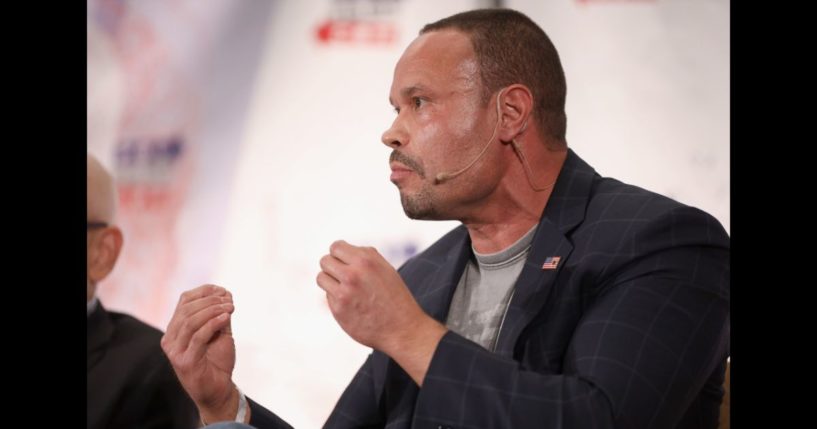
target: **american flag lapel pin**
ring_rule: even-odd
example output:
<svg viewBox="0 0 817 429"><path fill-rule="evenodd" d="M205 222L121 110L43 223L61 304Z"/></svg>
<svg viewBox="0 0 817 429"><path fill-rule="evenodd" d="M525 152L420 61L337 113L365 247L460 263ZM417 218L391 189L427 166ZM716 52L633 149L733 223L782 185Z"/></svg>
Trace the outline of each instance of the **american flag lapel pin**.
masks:
<svg viewBox="0 0 817 429"><path fill-rule="evenodd" d="M558 256L552 256L546 258L541 268L543 270L554 270L556 269L561 258Z"/></svg>

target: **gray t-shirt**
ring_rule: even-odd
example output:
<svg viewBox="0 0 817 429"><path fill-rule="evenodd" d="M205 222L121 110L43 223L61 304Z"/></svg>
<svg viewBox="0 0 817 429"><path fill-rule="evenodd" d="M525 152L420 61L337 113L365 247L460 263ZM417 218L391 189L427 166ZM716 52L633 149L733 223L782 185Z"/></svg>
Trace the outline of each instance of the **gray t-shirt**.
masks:
<svg viewBox="0 0 817 429"><path fill-rule="evenodd" d="M510 247L494 254L481 254L472 249L473 254L466 266L452 299L446 323L448 328L489 350L493 350L509 302L513 293L513 287L525 263L536 228L535 226Z"/></svg>

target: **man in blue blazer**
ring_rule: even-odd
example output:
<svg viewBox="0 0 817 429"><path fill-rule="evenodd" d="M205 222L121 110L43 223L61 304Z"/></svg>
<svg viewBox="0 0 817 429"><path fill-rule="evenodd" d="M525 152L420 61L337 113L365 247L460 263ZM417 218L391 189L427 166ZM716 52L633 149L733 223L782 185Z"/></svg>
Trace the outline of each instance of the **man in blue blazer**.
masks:
<svg viewBox="0 0 817 429"><path fill-rule="evenodd" d="M398 116L382 138L390 149L391 181L398 187L405 214L414 219L457 219L463 223L395 271L376 250L336 241L321 261L317 284L325 290L333 316L348 335L373 350L336 405L325 426L329 428L614 428L716 428L725 364L729 351L729 237L712 216L657 194L601 176L568 148L565 139L565 79L557 52L544 32L526 16L512 10L493 9L464 12L426 26L398 62L389 96ZM282 419L242 395L230 379L236 355L230 331L231 295L221 287L206 285L183 294L163 341L163 348L206 422L239 421L261 428L289 427Z"/></svg>

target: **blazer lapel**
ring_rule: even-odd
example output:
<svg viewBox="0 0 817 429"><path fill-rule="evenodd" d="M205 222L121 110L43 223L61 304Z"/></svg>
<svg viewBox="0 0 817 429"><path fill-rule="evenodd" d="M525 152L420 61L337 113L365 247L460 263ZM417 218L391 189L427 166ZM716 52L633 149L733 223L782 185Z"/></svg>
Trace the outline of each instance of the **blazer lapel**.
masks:
<svg viewBox="0 0 817 429"><path fill-rule="evenodd" d="M452 297L471 253L470 238L465 227L460 225L452 238L452 242L442 261L438 262L438 270L427 278L426 285L416 289L423 292L416 299L423 310L441 323L445 324Z"/></svg>
<svg viewBox="0 0 817 429"><path fill-rule="evenodd" d="M497 341L495 352L504 357L512 358L516 342L524 329L540 311L547 300L560 273L566 264L573 249L571 242L566 237L569 232L583 220L595 171L575 154L572 150L568 149L568 154L534 236L530 253L516 283L511 301L506 312ZM542 267L548 257L556 257L560 258L555 267Z"/></svg>

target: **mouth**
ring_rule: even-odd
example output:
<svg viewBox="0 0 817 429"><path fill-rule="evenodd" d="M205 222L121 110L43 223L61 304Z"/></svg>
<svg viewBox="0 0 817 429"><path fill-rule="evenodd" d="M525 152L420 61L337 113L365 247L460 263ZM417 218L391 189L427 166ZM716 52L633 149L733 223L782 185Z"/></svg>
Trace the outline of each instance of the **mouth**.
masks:
<svg viewBox="0 0 817 429"><path fill-rule="evenodd" d="M390 181L395 184L413 174L414 172L413 170L401 163L397 162L391 162L390 164L391 172Z"/></svg>

